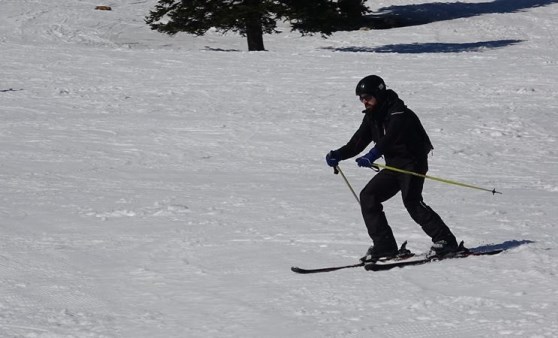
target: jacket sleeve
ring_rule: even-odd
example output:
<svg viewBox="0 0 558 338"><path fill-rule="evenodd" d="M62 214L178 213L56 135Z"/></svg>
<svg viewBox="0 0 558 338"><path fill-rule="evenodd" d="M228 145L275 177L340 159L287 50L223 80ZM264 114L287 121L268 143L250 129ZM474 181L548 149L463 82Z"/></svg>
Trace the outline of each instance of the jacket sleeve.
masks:
<svg viewBox="0 0 558 338"><path fill-rule="evenodd" d="M359 128L351 138L347 144L335 151L340 154L341 159L344 160L353 157L357 155L365 149L372 141L372 138L370 122L365 116Z"/></svg>

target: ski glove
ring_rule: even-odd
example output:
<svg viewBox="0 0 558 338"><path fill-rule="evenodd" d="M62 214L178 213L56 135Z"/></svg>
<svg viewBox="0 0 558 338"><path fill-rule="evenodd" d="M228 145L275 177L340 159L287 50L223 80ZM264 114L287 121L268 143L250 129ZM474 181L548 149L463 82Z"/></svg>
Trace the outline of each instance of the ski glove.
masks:
<svg viewBox="0 0 558 338"><path fill-rule="evenodd" d="M365 155L356 159L356 161L359 167L366 167L371 168L373 165L374 161L378 159L381 155L379 151L374 147Z"/></svg>
<svg viewBox="0 0 558 338"><path fill-rule="evenodd" d="M336 167L341 160L339 153L337 151L331 150L326 156L326 163L331 167Z"/></svg>

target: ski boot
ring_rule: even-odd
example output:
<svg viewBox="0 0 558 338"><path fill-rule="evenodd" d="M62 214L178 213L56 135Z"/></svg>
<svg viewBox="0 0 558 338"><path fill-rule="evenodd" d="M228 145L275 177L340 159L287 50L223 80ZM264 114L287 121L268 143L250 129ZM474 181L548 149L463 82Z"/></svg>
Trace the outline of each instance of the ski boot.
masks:
<svg viewBox="0 0 558 338"><path fill-rule="evenodd" d="M458 245L455 240L439 240L441 241L434 242L427 256L428 257L449 258L457 256L460 254L464 254L468 253L468 249L464 247L463 241Z"/></svg>
<svg viewBox="0 0 558 338"><path fill-rule="evenodd" d="M376 246L372 246L367 250L366 255L359 259L361 263L375 263L379 261L398 260L408 258L413 255L410 250L406 249L407 242L404 242L400 249L394 248L390 248L381 250Z"/></svg>

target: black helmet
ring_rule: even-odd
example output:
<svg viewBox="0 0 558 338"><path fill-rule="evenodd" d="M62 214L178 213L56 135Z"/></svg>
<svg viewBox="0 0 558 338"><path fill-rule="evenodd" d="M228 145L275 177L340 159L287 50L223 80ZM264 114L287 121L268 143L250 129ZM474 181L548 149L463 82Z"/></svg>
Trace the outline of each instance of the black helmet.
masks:
<svg viewBox="0 0 558 338"><path fill-rule="evenodd" d="M384 95L386 91L386 86L382 78L378 76L374 75L370 75L365 77L359 81L356 87L356 95L359 96L367 94L374 96L377 99L381 99Z"/></svg>

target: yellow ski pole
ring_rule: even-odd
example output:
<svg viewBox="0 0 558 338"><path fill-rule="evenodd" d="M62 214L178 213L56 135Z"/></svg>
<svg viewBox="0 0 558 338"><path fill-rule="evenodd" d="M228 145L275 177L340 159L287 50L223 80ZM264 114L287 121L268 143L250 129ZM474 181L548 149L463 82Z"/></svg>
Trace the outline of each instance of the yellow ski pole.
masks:
<svg viewBox="0 0 558 338"><path fill-rule="evenodd" d="M433 180L444 183L475 189L490 192L494 194L503 194L493 189L492 190L472 185L464 183L446 179L421 174L414 172L401 169L377 163L373 163L371 168L376 167L381 168L397 172L402 173Z"/></svg>

